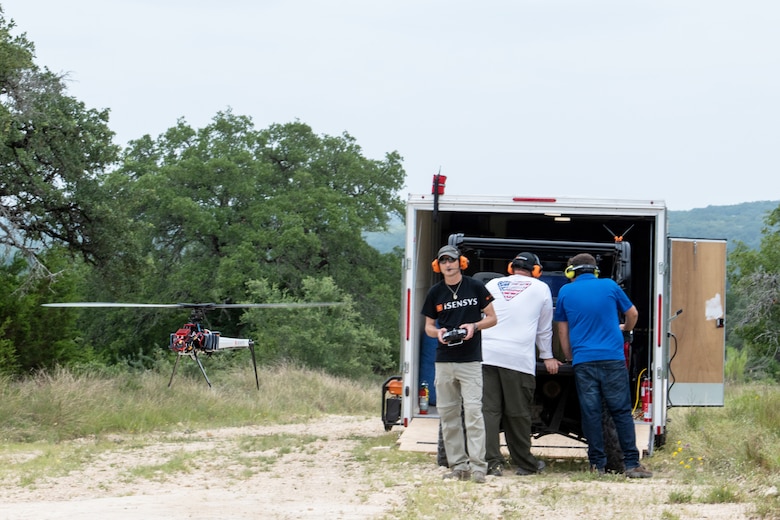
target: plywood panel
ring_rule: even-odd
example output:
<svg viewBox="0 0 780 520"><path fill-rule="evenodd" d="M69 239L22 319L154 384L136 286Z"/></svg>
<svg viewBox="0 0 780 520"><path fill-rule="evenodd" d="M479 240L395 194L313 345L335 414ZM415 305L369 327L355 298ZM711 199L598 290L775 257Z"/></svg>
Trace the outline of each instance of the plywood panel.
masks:
<svg viewBox="0 0 780 520"><path fill-rule="evenodd" d="M726 245L724 241L673 239L671 246L671 292L670 313L683 310L670 324L671 337L669 342L670 370L670 383L723 383L725 332L723 325L725 317L725 267Z"/></svg>

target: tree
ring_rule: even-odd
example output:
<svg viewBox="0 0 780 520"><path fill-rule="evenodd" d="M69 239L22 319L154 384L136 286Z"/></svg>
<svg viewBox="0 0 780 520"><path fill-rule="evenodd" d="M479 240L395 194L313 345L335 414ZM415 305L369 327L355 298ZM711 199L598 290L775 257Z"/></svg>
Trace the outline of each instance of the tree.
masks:
<svg viewBox="0 0 780 520"><path fill-rule="evenodd" d="M729 320L735 323L733 333L743 340L755 365L754 369L760 369L778 375L780 365L780 206L766 216L760 249L756 250L749 249L742 243L730 254L729 279L737 304L733 306L733 315Z"/></svg>
<svg viewBox="0 0 780 520"><path fill-rule="evenodd" d="M67 95L63 77L34 65L34 45L24 35L12 36L14 21L7 22L0 10L0 167L3 173L0 177L0 244L19 252L27 259L31 274L52 275L41 261L40 251L55 244L63 244L90 262L97 262L111 255L115 245L111 239L117 235L109 201L102 195L101 177L118 158L118 147L112 144L113 132L107 127L108 111L88 110L83 103Z"/></svg>
<svg viewBox="0 0 780 520"><path fill-rule="evenodd" d="M62 248L51 248L40 254L41 261L51 269L61 274L54 284L44 278L29 280L27 262L20 253L11 258L3 258L0 264L0 373L14 374L27 373L40 369L47 369L55 366L95 361L94 351L81 342L75 315L60 309L56 310L41 307L41 303L55 299L62 301L72 300L81 276L80 268L74 268L73 258ZM26 280L28 289L22 294L15 290Z"/></svg>
<svg viewBox="0 0 780 520"><path fill-rule="evenodd" d="M109 175L104 186L124 204L114 210L123 213L123 220L138 222L130 234L144 259L143 268L128 275L115 270L111 283L99 275L92 284L92 297L141 301L203 302L208 301L234 303L251 300L247 283L259 279L292 298L305 298L303 280L308 277L331 278L339 289L350 295L367 329L380 336L397 337L400 262L397 254L380 254L366 243L361 233L383 229L392 214L401 215L402 204L397 195L405 176L397 153L387 153L382 160L368 159L350 135L317 136L308 125L297 122L256 130L250 118L227 112L218 113L209 125L196 131L182 120L154 141L148 135L129 144L120 167ZM112 339L102 337L102 345L114 341L124 356L139 346L160 345L171 322L162 317L151 326L124 327L136 331L131 339L122 335L121 328L114 328ZM211 323L226 335L244 335L237 316L218 312ZM106 334L93 327L95 335Z"/></svg>
<svg viewBox="0 0 780 520"><path fill-rule="evenodd" d="M321 368L333 374L352 377L371 374L373 370L389 368L392 363L391 342L377 333L361 316L352 298L337 287L330 277L322 278L307 277L303 279L304 301L330 301L343 302L341 306L300 309L250 309L243 314L242 321L248 324L250 334L256 338L258 357L263 362L290 361L308 366ZM263 281L253 281L249 283L250 294L254 299L294 303L299 301Z"/></svg>

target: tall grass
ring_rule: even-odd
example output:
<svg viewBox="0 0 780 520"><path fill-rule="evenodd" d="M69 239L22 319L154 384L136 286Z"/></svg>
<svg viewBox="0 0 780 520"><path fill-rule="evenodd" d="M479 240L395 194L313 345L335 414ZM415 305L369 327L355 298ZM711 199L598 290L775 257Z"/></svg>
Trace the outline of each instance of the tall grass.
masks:
<svg viewBox="0 0 780 520"><path fill-rule="evenodd" d="M760 473L770 477L780 473L780 387L774 384L727 385L725 406L721 408L674 408L669 411L668 439L672 441L667 444L666 451L683 449L688 458L694 457L697 462L699 457L709 466L725 473Z"/></svg>
<svg viewBox="0 0 780 520"><path fill-rule="evenodd" d="M748 494L780 488L780 388L775 384L731 384L726 387L725 406L717 408L673 408L668 411L667 445L657 451L650 462L653 468L670 473L684 482L701 484L709 487L709 493L696 499L704 504L747 499L737 488L750 490ZM780 518L780 494L769 491L757 503L756 516L760 518Z"/></svg>
<svg viewBox="0 0 780 520"><path fill-rule="evenodd" d="M41 373L21 381L0 379L0 438L5 442L59 441L93 435L112 433L137 433L168 430L175 427L232 426L251 424L296 422L325 414L368 415L378 414L380 383L373 381L356 381L337 378L320 372L283 365L258 369L260 386L257 391L253 370L242 367L236 367L209 374L213 387L209 388L199 371L180 370L168 389L170 374L156 371L122 373L107 375L97 371L75 372L62 369L49 373Z"/></svg>

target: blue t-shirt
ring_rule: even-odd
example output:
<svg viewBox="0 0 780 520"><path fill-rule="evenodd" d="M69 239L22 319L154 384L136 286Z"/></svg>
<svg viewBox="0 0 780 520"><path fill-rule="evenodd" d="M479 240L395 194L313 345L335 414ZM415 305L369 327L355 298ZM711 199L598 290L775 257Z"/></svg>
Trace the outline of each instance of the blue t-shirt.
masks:
<svg viewBox="0 0 780 520"><path fill-rule="evenodd" d="M623 347L623 334L620 328L620 314L629 310L633 305L623 290L612 279L599 279L588 272L576 277L574 281L561 287L559 291L553 319L558 322L568 322L570 342L573 356L572 365L592 361L625 360Z"/></svg>

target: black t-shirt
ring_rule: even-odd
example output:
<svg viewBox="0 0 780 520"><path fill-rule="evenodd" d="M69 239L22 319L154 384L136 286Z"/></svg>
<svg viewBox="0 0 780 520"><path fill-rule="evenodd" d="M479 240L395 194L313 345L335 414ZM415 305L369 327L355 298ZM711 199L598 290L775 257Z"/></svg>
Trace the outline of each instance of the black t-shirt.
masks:
<svg viewBox="0 0 780 520"><path fill-rule="evenodd" d="M457 290L457 300L443 280L432 286L427 295L422 310L422 315L438 320L438 326L451 330L462 324L478 322L482 317L482 310L492 302L493 298L482 282L467 276L463 276L461 285ZM436 362L463 362L482 361L481 340L481 332L477 332L471 339L455 346L439 343L436 353Z"/></svg>

